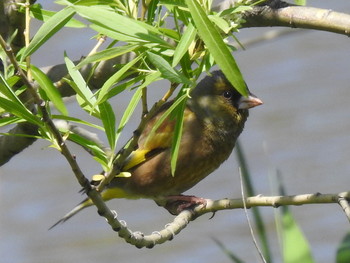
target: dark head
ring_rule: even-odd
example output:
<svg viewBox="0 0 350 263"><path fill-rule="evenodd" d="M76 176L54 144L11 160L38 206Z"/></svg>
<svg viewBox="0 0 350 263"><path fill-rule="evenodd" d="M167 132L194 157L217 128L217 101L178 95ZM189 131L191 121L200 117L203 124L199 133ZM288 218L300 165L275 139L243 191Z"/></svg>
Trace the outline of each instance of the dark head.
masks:
<svg viewBox="0 0 350 263"><path fill-rule="evenodd" d="M225 121L230 120L226 117L232 116L231 117L240 119L240 115L244 120L248 115L248 109L262 104L262 101L249 92L248 97L242 96L230 83L221 71L213 71L210 76L206 76L191 92L191 99L189 99L189 107L195 109L193 110L205 117L222 119Z"/></svg>

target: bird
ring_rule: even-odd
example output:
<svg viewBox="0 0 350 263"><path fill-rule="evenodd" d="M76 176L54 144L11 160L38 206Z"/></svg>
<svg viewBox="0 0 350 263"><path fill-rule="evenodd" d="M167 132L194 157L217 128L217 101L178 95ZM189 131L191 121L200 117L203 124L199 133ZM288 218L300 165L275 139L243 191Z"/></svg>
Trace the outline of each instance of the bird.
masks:
<svg viewBox="0 0 350 263"><path fill-rule="evenodd" d="M212 72L204 78L191 90L190 95L186 102L183 118L183 127L175 173L172 175L171 166L172 144L176 118L169 116L159 125L155 132L151 132L155 124L164 113L175 101L170 101L162 105L158 111L149 119L139 137L136 148L125 160L121 167L121 172L130 173L129 177L115 176L101 193L101 197L105 201L116 198L138 199L143 198L152 199L169 210L173 215L193 205L205 204L205 199L181 194L191 188L219 167L230 155L235 145L237 139L243 130L244 126L249 114L248 110L263 103L260 99L251 93L247 86L248 96L241 95L231 84L221 70ZM64 222L83 209L94 204L88 197L50 228ZM103 175L93 178L91 183L95 185L99 183ZM174 212L173 205L176 204Z"/></svg>

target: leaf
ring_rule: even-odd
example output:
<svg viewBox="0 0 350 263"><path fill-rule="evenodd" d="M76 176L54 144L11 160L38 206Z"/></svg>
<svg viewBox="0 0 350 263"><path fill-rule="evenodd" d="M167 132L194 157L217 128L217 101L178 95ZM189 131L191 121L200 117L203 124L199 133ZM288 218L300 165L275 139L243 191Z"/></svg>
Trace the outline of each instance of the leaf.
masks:
<svg viewBox="0 0 350 263"><path fill-rule="evenodd" d="M76 68L73 62L68 58L66 54L65 55L65 62L69 73L74 82L74 83L70 82L71 87L72 87L77 94L77 100L79 104L91 114L96 115L94 116L99 116L99 112L97 108L94 108L94 105L96 105L96 100L93 93L91 91L87 85L84 79L80 73Z"/></svg>
<svg viewBox="0 0 350 263"><path fill-rule="evenodd" d="M175 100L172 104L162 115L154 124L151 130L148 135L149 138L154 136L154 134L156 131L164 121L164 120L170 116L179 105L187 96L186 94L179 97L179 98Z"/></svg>
<svg viewBox="0 0 350 263"><path fill-rule="evenodd" d="M2 127L15 123L23 122L24 120L18 117L12 116L10 117L4 117L0 118L0 127Z"/></svg>
<svg viewBox="0 0 350 263"><path fill-rule="evenodd" d="M145 80L143 84L137 89L125 111L121 119L117 130L116 141L117 142L121 133L124 128L126 123L127 123L135 109L142 95L142 89L159 78L160 77L160 73L159 72L155 72L150 74L145 77Z"/></svg>
<svg viewBox="0 0 350 263"><path fill-rule="evenodd" d="M181 73L176 71L164 58L156 54L151 52L147 52L147 56L148 58L154 66L156 66L158 70L159 70L163 77L169 80L174 83L182 83L190 85L193 83Z"/></svg>
<svg viewBox="0 0 350 263"><path fill-rule="evenodd" d="M183 94L180 98L177 99L178 103L175 114L176 114L176 122L174 130L173 140L171 150L171 169L172 177L173 175L174 177L176 168L178 155L180 148L180 144L182 135L183 127L184 116L184 112L186 105L186 98L188 98L187 94Z"/></svg>
<svg viewBox="0 0 350 263"><path fill-rule="evenodd" d="M211 54L214 58L216 62L227 78L235 88L239 92L246 97L248 95L248 91L241 73L230 51L227 46L224 42L220 34L212 23L208 18L206 14L198 2L190 0L186 0L186 2L191 14L199 35L204 42Z"/></svg>
<svg viewBox="0 0 350 263"><path fill-rule="evenodd" d="M193 25L194 24L189 24L189 25L186 29L182 37L175 50L172 63L172 67L175 67L180 61L186 52L188 52L189 47L194 40L196 35L197 31Z"/></svg>
<svg viewBox="0 0 350 263"><path fill-rule="evenodd" d="M38 68L33 65L31 65L31 69L33 77L38 83L41 89L43 89L50 100L60 112L64 115L68 115L68 112L60 94L49 78Z"/></svg>
<svg viewBox="0 0 350 263"><path fill-rule="evenodd" d="M129 103L125 111L124 112L119 124L116 135L116 143L118 139L119 139L120 135L124 128L126 124L132 115L142 95L142 91L143 87L139 87L134 94Z"/></svg>
<svg viewBox="0 0 350 263"><path fill-rule="evenodd" d="M220 16L224 16L228 15L242 12L247 11L251 11L253 8L250 6L242 5L239 5L235 6L231 8L225 9L219 13Z"/></svg>
<svg viewBox="0 0 350 263"><path fill-rule="evenodd" d="M51 118L54 119L64 120L81 124L97 129L104 131L104 128L98 125L76 118L68 116L60 115L51 115Z"/></svg>
<svg viewBox="0 0 350 263"><path fill-rule="evenodd" d="M26 57L30 55L34 52L40 47L50 38L58 31L72 18L75 13L74 8L73 10L71 7L67 7L58 12L53 16L39 28L38 32L37 32L28 46L25 50L22 56L21 61L23 61Z"/></svg>
<svg viewBox="0 0 350 263"><path fill-rule="evenodd" d="M26 108L25 106L12 89L7 80L6 81L2 74L0 74L0 95L5 95L8 99L14 103L18 104L18 107Z"/></svg>
<svg viewBox="0 0 350 263"><path fill-rule="evenodd" d="M67 5L74 4L86 6L104 5L108 5L112 4L112 1L110 0L56 0L55 3L58 4Z"/></svg>
<svg viewBox="0 0 350 263"><path fill-rule="evenodd" d="M139 46L137 45L127 45L123 46L120 46L103 50L87 57L79 63L76 67L78 69L82 67L87 64L98 62L104 60L112 59L112 58L128 53L132 51Z"/></svg>
<svg viewBox="0 0 350 263"><path fill-rule="evenodd" d="M336 257L336 263L346 263L350 262L350 233L348 232L344 237L341 243L338 247Z"/></svg>
<svg viewBox="0 0 350 263"><path fill-rule="evenodd" d="M53 16L58 12L55 12L42 9L40 5L39 4L35 4L28 7L30 8L30 12L33 17L39 20L46 22ZM78 20L71 18L65 25L66 27L77 28L83 28L87 26Z"/></svg>
<svg viewBox="0 0 350 263"><path fill-rule="evenodd" d="M27 108L23 107L19 104L17 103L4 98L0 97L0 107L4 109L8 112L25 120L36 125L41 126L43 125L42 121L36 116L31 113Z"/></svg>
<svg viewBox="0 0 350 263"><path fill-rule="evenodd" d="M308 263L312 263L314 262L309 245L302 232L300 228L293 217L289 209L282 209L282 226L283 248L283 255L284 263L294 263L299 262Z"/></svg>
<svg viewBox="0 0 350 263"><path fill-rule="evenodd" d="M117 13L111 9L106 9L105 7L95 6L93 8L89 7L81 6L74 6L74 8L79 14L87 19L91 22L101 27L120 33L120 34L132 37L139 41L151 42L152 43L157 43L168 48L172 47L169 43L158 36L162 34L155 28L143 22L132 19L126 16L121 15Z"/></svg>
<svg viewBox="0 0 350 263"><path fill-rule="evenodd" d="M231 27L229 23L224 19L216 15L211 15L207 17L210 19L211 23L212 22L226 34L228 34L231 29Z"/></svg>
<svg viewBox="0 0 350 263"><path fill-rule="evenodd" d="M305 0L296 0L294 1L296 5L298 5L305 6L307 1Z"/></svg>
<svg viewBox="0 0 350 263"><path fill-rule="evenodd" d="M145 77L144 75L140 75L134 78L131 78L130 80L120 83L122 84L117 85L110 89L106 95L108 99L117 95L126 89L133 86L134 85L139 82L143 80Z"/></svg>
<svg viewBox="0 0 350 263"><path fill-rule="evenodd" d="M295 263L299 262L308 263L312 263L314 262L310 248L308 242L304 236L302 231L293 216L288 206L284 206L279 209L277 214L276 221L278 228L277 228L282 238L282 248L284 263ZM279 195L287 195L281 181L281 177L279 176L274 180L278 185L277 187Z"/></svg>
<svg viewBox="0 0 350 263"><path fill-rule="evenodd" d="M71 132L70 131L68 139L72 141L83 147L88 149L93 153L94 157L98 157L97 158L101 164L105 165L108 162L107 159L106 153L100 148L98 144L93 141L87 139L77 134Z"/></svg>
<svg viewBox="0 0 350 263"><path fill-rule="evenodd" d="M213 239L218 246L219 246L222 252L227 255L230 260L235 263L244 263L244 261L243 261L231 251L226 247L224 243L215 238L214 239Z"/></svg>
<svg viewBox="0 0 350 263"><path fill-rule="evenodd" d="M251 208L253 216L254 223L257 235L260 241L262 252L267 262L272 262L272 256L271 249L269 245L267 232L266 227L264 221L262 217L261 210L259 207L253 207ZM235 152L237 156L237 160L241 169L242 178L244 185L245 191L247 196L252 196L257 195L252 181L252 175L249 169L246 156L244 154L243 150L239 141L237 141L235 147Z"/></svg>
<svg viewBox="0 0 350 263"><path fill-rule="evenodd" d="M115 73L106 81L98 92L97 102L96 103L98 104L102 102L108 98L108 93L111 87L120 80L121 77L133 66L140 60L143 56L140 55L129 62L120 69Z"/></svg>
<svg viewBox="0 0 350 263"><path fill-rule="evenodd" d="M116 135L116 129L115 124L116 126L115 116L112 108L108 101L106 101L98 105L100 112L100 117L103 123L103 124L107 138L108 139L111 150L112 151L114 152L115 148L115 143L116 143L115 139Z"/></svg>

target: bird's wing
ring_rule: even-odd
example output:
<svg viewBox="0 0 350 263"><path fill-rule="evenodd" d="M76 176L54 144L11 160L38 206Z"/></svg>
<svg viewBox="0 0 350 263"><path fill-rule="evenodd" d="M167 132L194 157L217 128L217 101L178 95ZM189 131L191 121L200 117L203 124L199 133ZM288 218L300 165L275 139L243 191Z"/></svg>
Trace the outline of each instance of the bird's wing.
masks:
<svg viewBox="0 0 350 263"><path fill-rule="evenodd" d="M164 120L154 132L152 132L152 129L158 120L162 116L159 114L148 122L139 139L138 144L138 149L132 152L126 160L123 167L122 171L128 171L139 165L158 154L170 148L172 144L175 125L176 125L176 119L169 117ZM193 117L193 112L188 109L185 109L184 116L184 122L186 122Z"/></svg>
<svg viewBox="0 0 350 263"><path fill-rule="evenodd" d="M144 162L170 147L172 142L173 132L175 126L176 120L174 119L166 118L160 125L157 130L151 133L152 129L156 123L159 118L157 116L149 121L146 126L141 135L138 142L138 149L134 150L128 157L125 161L123 168L124 171L128 171Z"/></svg>

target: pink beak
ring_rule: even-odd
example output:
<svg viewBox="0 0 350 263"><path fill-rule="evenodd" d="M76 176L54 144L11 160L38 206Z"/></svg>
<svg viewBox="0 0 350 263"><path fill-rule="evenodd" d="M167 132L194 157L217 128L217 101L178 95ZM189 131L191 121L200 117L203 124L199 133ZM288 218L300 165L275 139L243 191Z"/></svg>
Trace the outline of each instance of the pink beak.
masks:
<svg viewBox="0 0 350 263"><path fill-rule="evenodd" d="M263 104L262 100L261 100L254 95L253 94L249 94L249 96L247 97L242 96L240 100L239 99L238 108L241 109L247 109L255 107L260 105Z"/></svg>

